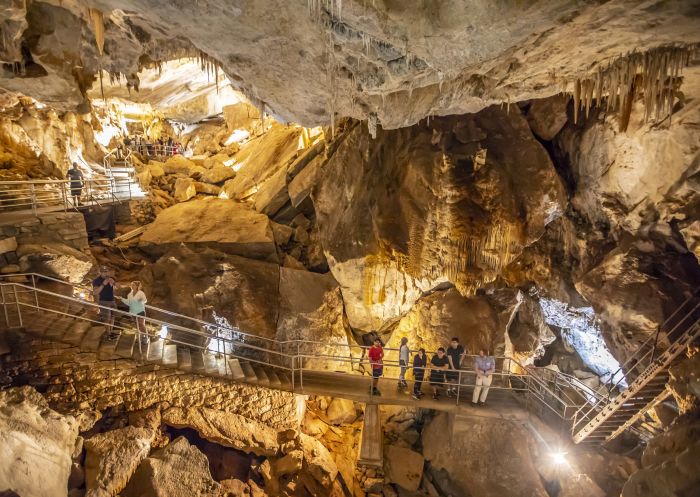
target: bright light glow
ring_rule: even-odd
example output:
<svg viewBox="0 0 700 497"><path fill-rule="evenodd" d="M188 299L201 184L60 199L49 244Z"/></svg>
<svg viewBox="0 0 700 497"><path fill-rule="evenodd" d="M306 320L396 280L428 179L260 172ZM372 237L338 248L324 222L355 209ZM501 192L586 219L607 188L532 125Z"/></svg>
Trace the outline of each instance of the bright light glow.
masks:
<svg viewBox="0 0 700 497"><path fill-rule="evenodd" d="M567 453L562 451L557 451L559 452L552 452L551 457L553 462L558 465L562 465L567 463L566 456Z"/></svg>
<svg viewBox="0 0 700 497"><path fill-rule="evenodd" d="M163 325L160 330L159 333L159 338L163 339L167 338L168 334L168 329L166 325Z"/></svg>
<svg viewBox="0 0 700 497"><path fill-rule="evenodd" d="M79 298L85 300L87 296L85 292L80 292L79 294Z"/></svg>
<svg viewBox="0 0 700 497"><path fill-rule="evenodd" d="M223 160L223 164L227 167L231 167L234 163L236 158L232 157L224 161Z"/></svg>
<svg viewBox="0 0 700 497"><path fill-rule="evenodd" d="M560 328L563 340L569 345L574 348L587 366L600 377L603 382L609 382L612 376L613 383L620 381L621 388L627 388L627 384L624 379L624 375L619 371L620 365L610 352L602 336L601 330L592 307L573 308L562 302L554 299L540 298L539 302L543 312L546 323Z"/></svg>
<svg viewBox="0 0 700 497"><path fill-rule="evenodd" d="M206 327L208 332L213 336L208 345L208 351L230 354L233 352L232 340L244 341L244 335L241 334L236 327L232 326L224 316L220 316L213 312L213 319L217 326L210 326ZM222 338L220 340L216 338L216 337Z"/></svg>
<svg viewBox="0 0 700 497"><path fill-rule="evenodd" d="M224 143L224 147L230 145L233 143L239 143L247 139L250 135L247 130L240 129L236 129L227 139Z"/></svg>

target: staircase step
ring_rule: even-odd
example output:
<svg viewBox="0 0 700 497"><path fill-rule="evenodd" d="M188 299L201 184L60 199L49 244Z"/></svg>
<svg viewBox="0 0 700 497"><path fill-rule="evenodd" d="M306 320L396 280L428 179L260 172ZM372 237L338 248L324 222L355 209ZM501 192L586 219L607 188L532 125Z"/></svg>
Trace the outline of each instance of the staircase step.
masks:
<svg viewBox="0 0 700 497"><path fill-rule="evenodd" d="M101 341L102 336L105 332L104 326L98 326L100 325L90 327L84 336L83 340L80 345L80 348L89 351L98 351Z"/></svg>
<svg viewBox="0 0 700 497"><path fill-rule="evenodd" d="M65 342L75 346L79 346L85 338L87 331L94 325L90 322L76 319L73 324L70 330L64 335L63 339Z"/></svg>
<svg viewBox="0 0 700 497"><path fill-rule="evenodd" d="M229 365L232 376L235 380L240 381L245 380L246 376L243 370L239 360L236 358L231 358L229 361Z"/></svg>
<svg viewBox="0 0 700 497"><path fill-rule="evenodd" d="M161 362L162 366L172 367L177 366L177 345L169 343L163 346L163 354Z"/></svg>
<svg viewBox="0 0 700 497"><path fill-rule="evenodd" d="M176 347L177 355L177 360L178 368L185 371L191 371L192 367L192 362L190 349L185 347Z"/></svg>
<svg viewBox="0 0 700 497"><path fill-rule="evenodd" d="M253 368L251 364L247 361L243 360L239 360L239 363L243 372L245 376L246 380L250 380L257 381L257 377Z"/></svg>
<svg viewBox="0 0 700 497"><path fill-rule="evenodd" d="M134 350L134 346L136 342L136 335L122 332L114 350L114 353L120 357L129 358L133 357Z"/></svg>
<svg viewBox="0 0 700 497"><path fill-rule="evenodd" d="M277 375L281 383L281 386L287 388L291 388L292 386L291 377L286 371L284 372L277 372Z"/></svg>
<svg viewBox="0 0 700 497"><path fill-rule="evenodd" d="M109 339L108 333L103 334L103 335L98 348L98 357L101 359L113 359L117 357L115 351L118 341L120 337L119 334L113 334L114 338Z"/></svg>
<svg viewBox="0 0 700 497"><path fill-rule="evenodd" d="M277 373L274 369L275 368L268 368L266 371L269 380L269 384L272 386L277 386L277 387L281 386L281 381Z"/></svg>
<svg viewBox="0 0 700 497"><path fill-rule="evenodd" d="M206 374L205 353L203 350L190 350L191 364L191 370L196 373Z"/></svg>
<svg viewBox="0 0 700 497"><path fill-rule="evenodd" d="M268 376L264 367L259 365L254 365L253 368L254 371L259 383L266 385L270 385L270 381Z"/></svg>
<svg viewBox="0 0 700 497"><path fill-rule="evenodd" d="M163 354L163 349L165 341L162 339L156 339L151 342L148 349L147 356L147 362L160 362Z"/></svg>

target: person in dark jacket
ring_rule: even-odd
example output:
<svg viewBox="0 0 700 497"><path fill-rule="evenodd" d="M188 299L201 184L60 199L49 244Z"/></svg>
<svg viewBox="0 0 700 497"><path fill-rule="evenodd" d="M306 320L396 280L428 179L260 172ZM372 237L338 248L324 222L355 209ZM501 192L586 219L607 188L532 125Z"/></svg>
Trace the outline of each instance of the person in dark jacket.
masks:
<svg viewBox="0 0 700 497"><path fill-rule="evenodd" d="M424 348L420 348L414 357L413 362L414 385L412 398L419 401L423 395L421 390L427 361L427 357Z"/></svg>
<svg viewBox="0 0 700 497"><path fill-rule="evenodd" d="M72 199L73 197L74 206L80 206L81 204L80 200L82 192L84 178L82 173L79 168L78 164L74 161L72 169L68 169L67 175L70 180L70 192Z"/></svg>

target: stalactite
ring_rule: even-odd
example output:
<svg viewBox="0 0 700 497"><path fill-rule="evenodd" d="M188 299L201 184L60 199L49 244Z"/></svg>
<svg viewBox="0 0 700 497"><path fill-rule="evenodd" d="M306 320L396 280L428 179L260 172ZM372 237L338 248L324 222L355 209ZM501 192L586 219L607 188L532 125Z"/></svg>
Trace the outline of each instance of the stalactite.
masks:
<svg viewBox="0 0 700 497"><path fill-rule="evenodd" d="M600 107L604 98L606 112L617 112L620 120L620 129L626 129L634 99L641 94L643 98L645 122L651 119L658 121L672 114L675 94L677 87L681 81L682 68L687 66L691 57L698 49L699 44L676 46L662 46L643 52L634 52L613 61L605 68L599 68L596 75L577 79L574 86L574 122L578 122L578 113L583 105L587 117L589 108L592 104ZM595 86L595 104L592 97Z"/></svg>

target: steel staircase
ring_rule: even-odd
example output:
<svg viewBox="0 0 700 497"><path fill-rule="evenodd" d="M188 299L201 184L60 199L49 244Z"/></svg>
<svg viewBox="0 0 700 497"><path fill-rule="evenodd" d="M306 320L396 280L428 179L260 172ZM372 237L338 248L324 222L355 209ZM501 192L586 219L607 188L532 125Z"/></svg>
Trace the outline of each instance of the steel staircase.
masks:
<svg viewBox="0 0 700 497"><path fill-rule="evenodd" d="M657 430L645 419L650 410L668 397L670 393L666 388L669 378L668 368L674 361L696 338L700 337L700 301L697 289L659 328L656 333L643 343L612 377L616 378L621 371L629 385L626 389L621 388L622 377L616 384L608 386L610 393L607 397L600 399L587 409L582 408L575 414L572 429L574 443L607 443L629 428L643 439L648 439L657 434ZM614 398L612 394L618 390L622 390Z"/></svg>
<svg viewBox="0 0 700 497"><path fill-rule="evenodd" d="M142 198L147 195L141 188L136 178L136 174L133 162L132 153L131 149L126 148L126 152L115 148L109 151L103 158L103 166L105 175L111 180L113 187L113 195L116 200L138 198Z"/></svg>

